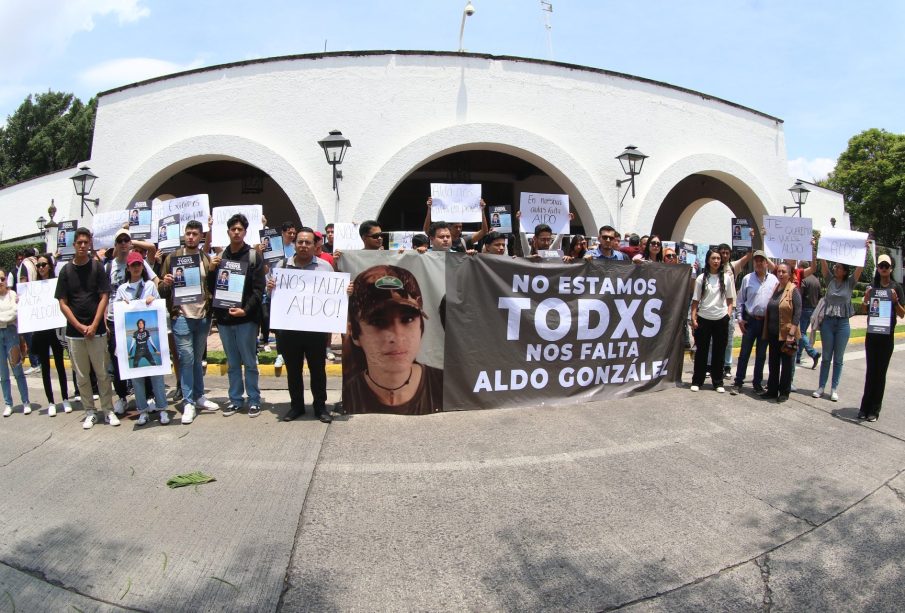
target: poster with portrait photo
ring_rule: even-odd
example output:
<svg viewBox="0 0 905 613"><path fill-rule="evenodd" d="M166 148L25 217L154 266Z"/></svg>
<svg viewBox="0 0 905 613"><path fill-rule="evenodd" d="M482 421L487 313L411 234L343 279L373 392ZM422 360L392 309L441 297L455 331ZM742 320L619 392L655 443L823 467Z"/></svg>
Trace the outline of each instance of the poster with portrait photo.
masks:
<svg viewBox="0 0 905 613"><path fill-rule="evenodd" d="M58 231L57 250L59 253L59 260L64 262L73 260L75 253L74 243L75 237L75 231L78 224L78 220L68 220L60 222Z"/></svg>
<svg viewBox="0 0 905 613"><path fill-rule="evenodd" d="M682 241L675 242L675 247L678 258L678 263L683 264L694 265L697 261L697 246L693 243Z"/></svg>
<svg viewBox="0 0 905 613"><path fill-rule="evenodd" d="M129 230L133 240L151 240L151 235L152 221L153 213L151 201L134 201L128 206L129 216Z"/></svg>
<svg viewBox="0 0 905 613"><path fill-rule="evenodd" d="M226 308L241 307L246 276L249 262L243 261L221 260L216 273L215 289L212 304L213 308Z"/></svg>
<svg viewBox="0 0 905 613"><path fill-rule="evenodd" d="M200 262L201 258L200 254L176 256L171 257L171 268L170 273L173 277L173 305L179 305L203 302L203 292Z"/></svg>
<svg viewBox="0 0 905 613"><path fill-rule="evenodd" d="M343 392L344 410L348 413L427 414L443 411L444 326L441 306L445 293L445 268L448 254L444 252L428 252L422 255L413 252L369 251L345 251L340 261L340 271L349 273L355 288L349 298L348 324L343 346Z"/></svg>
<svg viewBox="0 0 905 613"><path fill-rule="evenodd" d="M893 305L891 291L890 289L876 288L871 291L868 304L868 309L867 332L873 334L890 334L892 330L893 316Z"/></svg>
<svg viewBox="0 0 905 613"><path fill-rule="evenodd" d="M180 230L179 214L161 218L157 230L157 237L158 251L163 254L171 253L179 249L181 237Z"/></svg>
<svg viewBox="0 0 905 613"><path fill-rule="evenodd" d="M512 234L511 207L506 205L490 205L486 208L489 219L489 224L491 231L496 231L502 234Z"/></svg>
<svg viewBox="0 0 905 613"><path fill-rule="evenodd" d="M116 354L122 379L160 375L167 375L171 373L169 346L167 336L167 313L165 300L157 299L149 305L143 300L119 301L114 304L114 321L116 340Z"/></svg>
<svg viewBox="0 0 905 613"><path fill-rule="evenodd" d="M265 228L259 231L260 241L262 248L262 255L265 261L269 263L282 260L286 256L282 239L282 235L278 229L274 228ZM286 245L293 248L294 255L294 246Z"/></svg>

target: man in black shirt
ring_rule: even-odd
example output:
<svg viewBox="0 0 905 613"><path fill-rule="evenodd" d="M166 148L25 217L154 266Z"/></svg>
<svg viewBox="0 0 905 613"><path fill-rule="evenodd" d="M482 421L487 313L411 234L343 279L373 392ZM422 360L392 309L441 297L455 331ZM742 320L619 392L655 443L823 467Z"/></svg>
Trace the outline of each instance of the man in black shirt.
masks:
<svg viewBox="0 0 905 613"><path fill-rule="evenodd" d="M70 355L76 371L76 382L86 414L82 428L90 429L97 421L90 377L92 369L96 375L101 408L106 414L106 422L113 426L121 425L113 410L111 380L108 372L109 358L105 336L104 316L111 292L110 279L102 265L90 255L91 233L87 228L77 228L74 237L75 256L73 260L65 265L59 275L55 296L60 301L60 308L67 320L66 333Z"/></svg>
<svg viewBox="0 0 905 613"><path fill-rule="evenodd" d="M800 322L801 337L799 341L799 346L795 364L801 364L801 355L804 350L813 360L812 368L816 368L822 354L814 348L807 334L813 314L820 297L820 283L814 274L802 278L800 289L802 297L802 310ZM800 268L805 269L810 268L810 262L800 262Z"/></svg>

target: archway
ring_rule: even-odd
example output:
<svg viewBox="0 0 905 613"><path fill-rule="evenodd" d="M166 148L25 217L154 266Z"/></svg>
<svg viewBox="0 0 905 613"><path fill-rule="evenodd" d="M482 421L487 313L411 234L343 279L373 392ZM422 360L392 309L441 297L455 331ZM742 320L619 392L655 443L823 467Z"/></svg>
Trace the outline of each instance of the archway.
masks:
<svg viewBox="0 0 905 613"><path fill-rule="evenodd" d="M379 213L378 220L384 229L422 230L426 212L425 202L430 193L430 183L481 183L483 200L489 205L509 205L514 215L519 208L520 192L565 194L569 192L550 176L531 162L518 156L493 150L476 148L457 151L440 156L425 162L406 176L386 199ZM571 233L581 233L585 230L577 212L571 226ZM466 232L478 229L480 224L465 224ZM574 204L571 211L575 213Z"/></svg>
<svg viewBox="0 0 905 613"><path fill-rule="evenodd" d="M658 234L668 240L683 240L691 222L697 212L712 202L719 202L729 209L734 217L746 218L751 221L755 232L754 243L760 243L761 235L758 211L754 211L742 195L721 178L707 174L693 174L679 181L668 193L659 207L652 226L652 233ZM723 240L710 242L729 242L730 228L727 222Z"/></svg>

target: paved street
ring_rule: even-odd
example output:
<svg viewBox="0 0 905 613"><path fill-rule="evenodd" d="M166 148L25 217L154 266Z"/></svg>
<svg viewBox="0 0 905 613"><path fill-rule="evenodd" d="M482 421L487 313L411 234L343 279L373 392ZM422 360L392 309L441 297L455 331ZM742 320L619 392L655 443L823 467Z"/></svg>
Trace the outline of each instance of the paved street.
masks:
<svg viewBox="0 0 905 613"><path fill-rule="evenodd" d="M897 611L905 597L905 345L900 339L891 367L884 412L875 424L855 420L864 378L863 345L850 344L838 403L810 398L818 373L799 368L792 400L784 404L678 388L625 400L590 403L563 408L531 407L406 417L368 415L337 419L329 427L309 417L291 424L277 421L289 398L282 379L264 378L265 412L259 419L203 413L194 424L136 427L133 417L117 428L101 425L83 432L81 410L49 418L44 411L0 420L0 611L103 611L504 610L646 611L755 610ZM198 470L216 477L216 483L170 490L165 484L169 476ZM224 400L226 377L208 377L212 398ZM39 377L29 376L33 399L43 399ZM338 379L331 378L331 400L337 395Z"/></svg>

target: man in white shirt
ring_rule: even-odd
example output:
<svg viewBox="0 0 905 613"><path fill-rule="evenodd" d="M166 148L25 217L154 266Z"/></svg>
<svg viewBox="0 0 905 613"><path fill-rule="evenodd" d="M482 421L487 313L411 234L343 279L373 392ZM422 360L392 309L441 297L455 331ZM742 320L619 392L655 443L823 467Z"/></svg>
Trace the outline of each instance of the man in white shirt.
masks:
<svg viewBox="0 0 905 613"><path fill-rule="evenodd" d="M762 337L764 317L767 305L778 282L777 278L767 271L767 260L764 252L759 250L753 253L754 271L743 278L736 303L736 317L739 327L743 334L741 349L738 359L734 383L729 393L736 396L742 389L752 348L756 348L754 370L752 381L753 388L757 394L763 391L763 373L767 352L767 339Z"/></svg>

